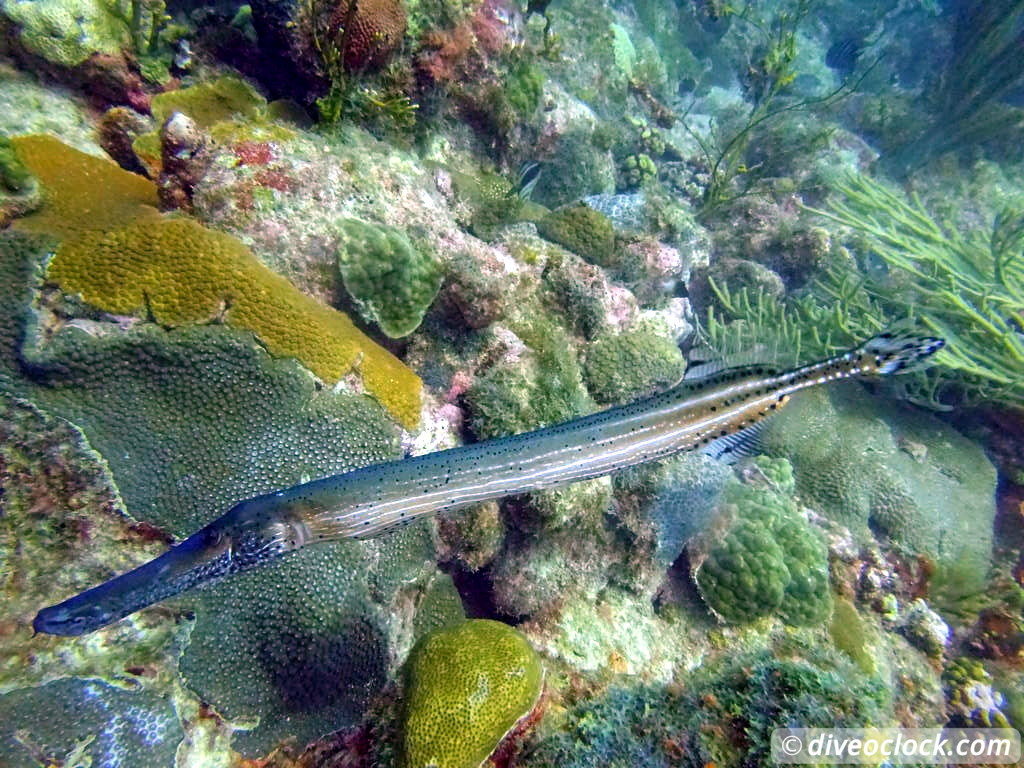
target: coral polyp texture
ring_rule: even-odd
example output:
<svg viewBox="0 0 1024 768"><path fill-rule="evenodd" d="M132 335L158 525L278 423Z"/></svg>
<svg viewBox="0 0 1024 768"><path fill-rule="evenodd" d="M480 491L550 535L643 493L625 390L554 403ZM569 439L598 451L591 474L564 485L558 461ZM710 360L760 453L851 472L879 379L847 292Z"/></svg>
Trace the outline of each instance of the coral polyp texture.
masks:
<svg viewBox="0 0 1024 768"><path fill-rule="evenodd" d="M347 72L355 73L380 69L401 44L407 25L406 15L401 0L364 0L360 3L353 0L344 0L337 5L331 21L332 28L340 37L342 44L342 61Z"/></svg>
<svg viewBox="0 0 1024 768"><path fill-rule="evenodd" d="M371 224L355 219L347 219L341 224L338 262L345 288L355 301L365 319L378 325L387 336L394 338L405 336L415 331L440 288L441 269L437 259L430 253L413 245L404 233L392 227Z"/></svg>
<svg viewBox="0 0 1024 768"><path fill-rule="evenodd" d="M524 636L506 624L490 620L469 620L453 627L436 630L419 640L407 660L402 765L406 768L478 768L510 730L535 707L542 691L544 675L539 657Z"/></svg>
<svg viewBox="0 0 1024 768"><path fill-rule="evenodd" d="M347 316L302 294L287 281L262 265L243 244L231 236L210 230L189 219L163 217L153 209L155 190L150 182L71 149L48 137L27 137L14 140L20 158L38 176L48 192L48 205L42 212L21 221L20 227L65 237L49 267L48 277L69 294L80 294L88 303L105 311L122 314L148 313L160 324L171 327L216 321L254 332L274 355L299 359L324 381L334 382L357 367L365 385L405 426L415 426L419 417L419 379L406 366L359 331Z"/></svg>
<svg viewBox="0 0 1024 768"><path fill-rule="evenodd" d="M826 621L832 610L828 571L828 555L824 539L811 528L788 493L792 492L792 470L787 461L759 458L759 466L767 481L764 487L737 484L727 487L724 493L725 511L733 518L724 535L714 531L709 537L714 540L701 556L695 572L695 581L709 607L720 617L733 622L746 622L763 616L777 615L791 625L815 625Z"/></svg>

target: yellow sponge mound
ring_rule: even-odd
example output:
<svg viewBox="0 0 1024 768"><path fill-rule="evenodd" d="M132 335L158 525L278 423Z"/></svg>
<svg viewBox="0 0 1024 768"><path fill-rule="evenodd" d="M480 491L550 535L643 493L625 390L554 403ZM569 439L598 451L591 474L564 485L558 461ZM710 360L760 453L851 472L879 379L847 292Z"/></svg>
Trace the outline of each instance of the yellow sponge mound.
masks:
<svg viewBox="0 0 1024 768"><path fill-rule="evenodd" d="M273 355L297 358L324 381L334 382L352 370L358 370L366 388L405 426L414 427L419 419L421 382L416 375L395 357L359 331L347 316L301 293L285 279L262 265L245 245L230 235L211 230L190 219L165 216L157 213L154 184L110 163L78 152L49 137L24 137L13 140L20 159L39 179L48 195L43 210L18 222L19 228L54 234L63 238L47 274L66 293L79 294L91 305L112 313L133 314L145 311L159 324L171 326L218 321L253 332Z"/></svg>

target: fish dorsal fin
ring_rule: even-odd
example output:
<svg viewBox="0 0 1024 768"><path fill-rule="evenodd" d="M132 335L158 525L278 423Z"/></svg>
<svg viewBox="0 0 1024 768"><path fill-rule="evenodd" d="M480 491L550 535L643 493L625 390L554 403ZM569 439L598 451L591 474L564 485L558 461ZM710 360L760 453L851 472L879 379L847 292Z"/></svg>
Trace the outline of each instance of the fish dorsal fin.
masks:
<svg viewBox="0 0 1024 768"><path fill-rule="evenodd" d="M767 421L763 420L741 430L725 436L714 439L699 449L699 452L728 464L733 464L743 458L756 456L760 451L760 439Z"/></svg>
<svg viewBox="0 0 1024 768"><path fill-rule="evenodd" d="M689 382L693 382L708 378L722 371L738 367L761 366L774 370L777 366L776 358L762 347L724 355L717 355L707 347L702 347L691 350L691 362L684 373L683 380Z"/></svg>

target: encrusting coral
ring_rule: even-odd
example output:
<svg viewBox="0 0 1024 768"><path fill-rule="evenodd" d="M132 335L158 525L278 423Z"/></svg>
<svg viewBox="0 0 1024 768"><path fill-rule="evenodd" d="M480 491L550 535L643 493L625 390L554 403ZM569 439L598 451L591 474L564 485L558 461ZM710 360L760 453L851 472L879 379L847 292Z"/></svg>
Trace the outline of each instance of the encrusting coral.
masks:
<svg viewBox="0 0 1024 768"><path fill-rule="evenodd" d="M403 364L356 329L348 317L300 293L288 281L267 269L236 238L204 228L190 219L161 217L154 208L155 190L151 183L104 161L85 156L48 137L20 137L14 142L20 158L40 179L49 196L46 209L18 222L18 228L64 236L47 276L69 294L81 294L87 302L105 311L123 314L147 312L159 323L172 326L219 321L255 332L273 354L298 358L325 381L334 382L357 366L366 387L407 427L418 423L420 380Z"/></svg>
<svg viewBox="0 0 1024 768"><path fill-rule="evenodd" d="M251 335L223 326L187 326L170 332L143 322L125 330L112 323L78 318L54 333L40 333L38 314L27 311L34 268L50 244L20 232L9 232L0 237L0 292L5 300L0 308L0 373L5 387L80 427L92 448L104 456L128 514L159 539L188 533L240 499L398 456L397 429L373 398L324 391L294 360L275 360L253 343ZM122 677L125 655L134 669L139 653L163 653L137 637L146 627L162 629L162 644L185 608L194 616L186 649L168 647L191 689L223 715L263 725L234 735L233 748L255 758L289 734L307 740L360 719L369 696L381 685L405 647L420 634L463 615L451 581L436 572L434 547L424 526L415 526L375 542L325 545L137 616L102 631L118 639L109 662ZM128 566L123 548L102 546L107 536L94 520L90 539L80 541L81 557L58 579L53 576L55 565L39 559L37 576L66 595ZM66 641L40 635L31 650L42 662L50 657L47 647L67 648ZM93 658L89 667L64 667L71 673L106 674ZM87 530L69 516L70 534ZM9 503L21 502L22 494L11 488ZM38 597L21 611L39 607ZM51 468L46 477L60 480Z"/></svg>
<svg viewBox="0 0 1024 768"><path fill-rule="evenodd" d="M663 336L645 330L635 330L616 335L606 335L599 338L588 347L583 372L588 389L597 402L606 404L619 403L645 396L673 385L681 379L686 364L677 345Z"/></svg>
<svg viewBox="0 0 1024 768"><path fill-rule="evenodd" d="M469 620L453 627L440 629L423 637L410 654L406 668L405 713L403 727L403 768L478 768L510 730L536 706L543 688L544 671L539 657L522 634L505 624L490 620Z"/></svg>

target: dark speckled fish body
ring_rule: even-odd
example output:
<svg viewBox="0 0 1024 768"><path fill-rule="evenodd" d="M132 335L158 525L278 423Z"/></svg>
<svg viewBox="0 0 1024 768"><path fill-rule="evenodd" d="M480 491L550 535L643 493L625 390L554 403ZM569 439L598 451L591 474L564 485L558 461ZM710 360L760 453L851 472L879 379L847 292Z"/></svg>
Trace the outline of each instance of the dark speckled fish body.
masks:
<svg viewBox="0 0 1024 768"><path fill-rule="evenodd" d="M684 381L667 391L645 399L543 429L407 459L369 466L244 501L155 560L38 614L34 622L36 631L69 635L91 631L153 603L193 587L257 565L316 542L342 538L367 538L380 535L434 512L462 508L481 501L552 487L604 475L621 468L695 449L719 455L742 449L745 433L784 405L793 392L842 378L892 374L931 355L944 344L941 339L900 337L884 334L843 355L782 373L759 365L731 368L696 381Z"/></svg>

